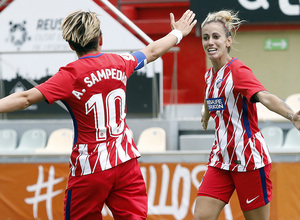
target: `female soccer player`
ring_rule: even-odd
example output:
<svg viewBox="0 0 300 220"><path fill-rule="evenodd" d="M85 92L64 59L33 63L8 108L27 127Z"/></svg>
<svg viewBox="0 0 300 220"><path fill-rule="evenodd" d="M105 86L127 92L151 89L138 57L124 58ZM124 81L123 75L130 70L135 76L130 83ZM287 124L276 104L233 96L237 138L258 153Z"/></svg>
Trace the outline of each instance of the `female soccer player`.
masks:
<svg viewBox="0 0 300 220"><path fill-rule="evenodd" d="M271 159L267 145L258 127L257 113L255 102L260 102L268 108L293 122L296 127L300 128L299 114L294 114L293 110L275 95L268 93L249 68L239 60L229 55L230 49L233 39L233 35L242 22L237 16L237 13L227 10L207 14L208 15L201 25L202 30L201 34L204 51L212 63L212 67L205 73L206 89L204 109L202 113L202 126L206 131L209 118L213 118L215 122L215 138L209 160L208 167L198 191L195 208L194 220L201 219L216 220L223 208L228 202L234 190L236 189L242 211L247 220L269 220L270 201L272 197L272 184L270 179Z"/></svg>
<svg viewBox="0 0 300 220"><path fill-rule="evenodd" d="M0 100L0 113L9 112L24 109L35 103L45 100L51 104L58 100L62 100L68 108L74 123L75 138L70 160L70 173L65 198L65 219L102 219L101 211L105 202L110 209L114 218L119 220L146 219L147 213L147 198L145 185L137 159L140 155L125 120L126 112L126 90L127 80L134 71L155 60L180 41L184 36L188 35L196 23L195 14L188 9L176 23L174 15L170 14L171 25L172 31L164 37L150 44L140 51L125 56L101 53L102 37L100 22L95 13L91 12L75 11L65 18L62 24L62 36L76 53L79 59L62 68L46 82L27 91L13 94Z"/></svg>

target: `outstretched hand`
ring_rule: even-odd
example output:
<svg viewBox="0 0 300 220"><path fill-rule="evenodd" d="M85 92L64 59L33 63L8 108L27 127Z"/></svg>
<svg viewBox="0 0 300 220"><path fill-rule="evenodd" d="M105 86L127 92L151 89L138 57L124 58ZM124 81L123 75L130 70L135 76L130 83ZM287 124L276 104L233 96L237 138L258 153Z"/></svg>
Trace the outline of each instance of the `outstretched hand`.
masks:
<svg viewBox="0 0 300 220"><path fill-rule="evenodd" d="M201 113L201 121L203 129L206 131L208 126L208 122L210 117L210 114L206 111L205 107L206 103L205 104L202 108Z"/></svg>
<svg viewBox="0 0 300 220"><path fill-rule="evenodd" d="M292 120L293 123L296 128L300 131L300 110L294 114Z"/></svg>
<svg viewBox="0 0 300 220"><path fill-rule="evenodd" d="M208 124L208 120L203 118L202 116L201 120L202 126L205 131L207 130Z"/></svg>
<svg viewBox="0 0 300 220"><path fill-rule="evenodd" d="M182 32L183 36L184 37L188 35L196 24L197 22L197 20L194 20L195 16L195 14L193 11L189 10L187 10L178 21L175 22L174 14L172 13L170 13L171 26L172 30L175 29L176 29Z"/></svg>

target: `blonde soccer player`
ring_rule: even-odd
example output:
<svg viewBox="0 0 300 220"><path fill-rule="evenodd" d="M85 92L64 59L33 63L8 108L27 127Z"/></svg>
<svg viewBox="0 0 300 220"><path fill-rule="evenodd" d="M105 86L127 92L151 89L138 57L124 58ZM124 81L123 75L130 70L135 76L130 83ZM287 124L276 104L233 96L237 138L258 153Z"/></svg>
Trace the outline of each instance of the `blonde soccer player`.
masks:
<svg viewBox="0 0 300 220"><path fill-rule="evenodd" d="M272 183L270 178L271 164L271 157L266 143L263 136L258 127L256 102L260 102L268 108L293 122L296 127L300 129L300 123L298 115L294 114L294 111L275 95L269 93L257 79L249 67L237 58L229 55L235 32L242 22L235 13L229 10L222 10L208 15L201 25L201 32L203 48L212 65L205 75L206 86L205 103L201 121L204 129L206 130L209 118L213 118L215 122L215 136L208 164L208 168L200 185L195 207L194 220L202 219L216 220L223 208L229 201L234 190L236 189L242 211L247 220L269 220L270 202L272 198Z"/></svg>

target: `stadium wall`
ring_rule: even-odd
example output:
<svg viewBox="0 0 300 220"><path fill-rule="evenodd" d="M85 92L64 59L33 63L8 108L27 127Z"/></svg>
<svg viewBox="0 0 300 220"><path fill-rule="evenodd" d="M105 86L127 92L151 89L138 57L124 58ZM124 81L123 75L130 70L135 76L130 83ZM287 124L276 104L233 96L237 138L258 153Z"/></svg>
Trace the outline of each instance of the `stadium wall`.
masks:
<svg viewBox="0 0 300 220"><path fill-rule="evenodd" d="M0 186L1 190L0 205L1 220L14 219L30 220L33 219L48 219L52 220L63 219L63 207L64 191L67 183L68 171L67 158L64 164L60 162L56 163L57 157L50 157L51 162L30 163L26 162L14 163L0 163ZM155 220L159 219L170 220L174 219L179 220L188 220L192 219L194 206L198 187L206 168L205 163L140 163L141 168L146 182L148 197L148 220ZM274 197L271 203L270 219L274 220L289 219L289 220L298 219L300 215L300 208L299 204L300 190L298 185L300 178L298 174L300 171L300 163L275 163L272 165L271 178L273 182L273 193ZM221 220L240 220L244 219L241 209L235 192L229 203L224 209L218 219ZM103 220L109 220L113 219L107 208L103 208Z"/></svg>

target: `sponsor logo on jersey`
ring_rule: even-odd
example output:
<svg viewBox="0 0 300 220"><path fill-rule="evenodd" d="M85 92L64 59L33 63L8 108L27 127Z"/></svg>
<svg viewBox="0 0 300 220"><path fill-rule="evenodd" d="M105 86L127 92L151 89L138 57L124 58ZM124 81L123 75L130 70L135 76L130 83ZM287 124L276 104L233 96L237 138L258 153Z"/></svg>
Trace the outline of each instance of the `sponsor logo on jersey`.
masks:
<svg viewBox="0 0 300 220"><path fill-rule="evenodd" d="M223 97L219 97L221 98L214 98L206 99L206 100L208 107L209 111L218 111L225 110L226 108L225 103Z"/></svg>

